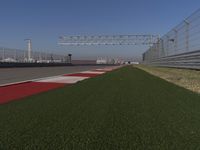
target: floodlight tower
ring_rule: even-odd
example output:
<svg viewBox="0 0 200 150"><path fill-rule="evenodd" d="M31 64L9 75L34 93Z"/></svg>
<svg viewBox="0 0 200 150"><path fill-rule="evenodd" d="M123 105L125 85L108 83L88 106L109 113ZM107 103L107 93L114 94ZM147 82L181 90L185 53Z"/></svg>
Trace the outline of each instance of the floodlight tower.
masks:
<svg viewBox="0 0 200 150"><path fill-rule="evenodd" d="M31 55L32 47L32 43L31 39L25 39L26 42L27 40L28 48L28 61L31 61Z"/></svg>

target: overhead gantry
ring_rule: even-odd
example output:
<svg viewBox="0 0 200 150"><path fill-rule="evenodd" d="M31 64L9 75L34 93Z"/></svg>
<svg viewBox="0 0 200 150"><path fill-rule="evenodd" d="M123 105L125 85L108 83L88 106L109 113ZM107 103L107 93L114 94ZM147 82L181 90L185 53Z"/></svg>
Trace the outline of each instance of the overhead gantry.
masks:
<svg viewBox="0 0 200 150"><path fill-rule="evenodd" d="M150 46L154 44L159 40L159 36L157 35L98 35L94 36L60 36L59 39L58 43L59 45L74 46L84 46L101 45L150 45Z"/></svg>

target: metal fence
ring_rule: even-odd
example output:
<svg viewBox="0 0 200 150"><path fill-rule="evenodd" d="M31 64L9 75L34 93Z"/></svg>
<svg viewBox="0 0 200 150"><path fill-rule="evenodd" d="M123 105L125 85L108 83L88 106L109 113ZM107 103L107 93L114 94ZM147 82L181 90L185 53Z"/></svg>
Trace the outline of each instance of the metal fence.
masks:
<svg viewBox="0 0 200 150"><path fill-rule="evenodd" d="M13 49L5 48L1 47L0 50L0 62L21 62L38 63L44 63L55 62L59 62L64 63L68 61L68 57L63 55L59 55L51 53L48 53L36 51L32 51L31 54L31 58L29 61L28 56L28 51L26 50Z"/></svg>
<svg viewBox="0 0 200 150"><path fill-rule="evenodd" d="M144 63L149 64L163 66L177 67L192 68L200 69L200 9L199 9L190 16L183 21L178 25L162 37L146 51L143 55L143 59Z"/></svg>

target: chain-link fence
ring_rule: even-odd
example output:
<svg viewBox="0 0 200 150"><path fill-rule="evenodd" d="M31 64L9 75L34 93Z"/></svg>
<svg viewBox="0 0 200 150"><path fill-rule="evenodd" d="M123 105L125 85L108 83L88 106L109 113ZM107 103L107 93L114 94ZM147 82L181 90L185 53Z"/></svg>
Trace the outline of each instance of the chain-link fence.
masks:
<svg viewBox="0 0 200 150"><path fill-rule="evenodd" d="M143 59L146 64L150 64L166 66L179 67L196 68L200 68L200 9L187 18L174 28L165 35L158 40L157 43L153 44L148 51L143 54Z"/></svg>
<svg viewBox="0 0 200 150"><path fill-rule="evenodd" d="M0 48L0 62L21 62L38 63L54 63L52 62L59 63L68 63L68 56L54 54L52 53L48 53L36 51L32 51L31 54L31 59L28 59L28 51L26 50L13 49L5 48Z"/></svg>

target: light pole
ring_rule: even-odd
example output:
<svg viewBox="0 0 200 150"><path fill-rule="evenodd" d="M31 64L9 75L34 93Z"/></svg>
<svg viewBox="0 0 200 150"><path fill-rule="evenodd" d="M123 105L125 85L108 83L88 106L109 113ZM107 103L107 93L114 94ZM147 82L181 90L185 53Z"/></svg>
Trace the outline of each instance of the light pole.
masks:
<svg viewBox="0 0 200 150"><path fill-rule="evenodd" d="M32 43L31 39L25 39L26 42L27 40L28 48L28 60L30 63L31 59L31 55L32 47Z"/></svg>

